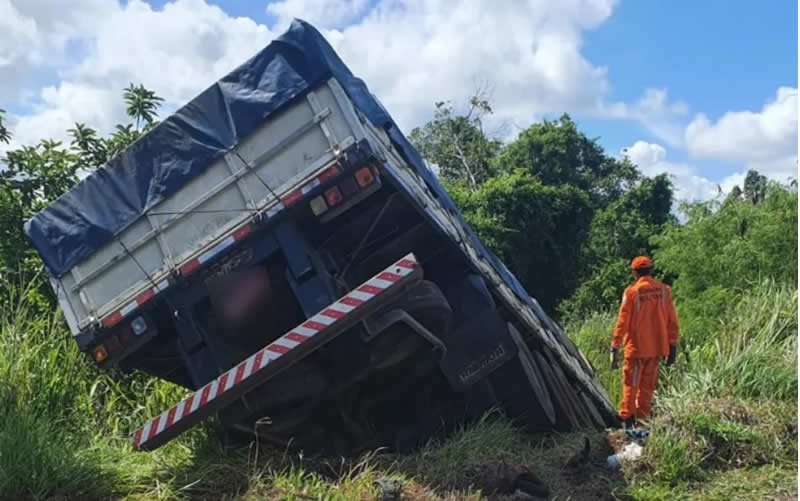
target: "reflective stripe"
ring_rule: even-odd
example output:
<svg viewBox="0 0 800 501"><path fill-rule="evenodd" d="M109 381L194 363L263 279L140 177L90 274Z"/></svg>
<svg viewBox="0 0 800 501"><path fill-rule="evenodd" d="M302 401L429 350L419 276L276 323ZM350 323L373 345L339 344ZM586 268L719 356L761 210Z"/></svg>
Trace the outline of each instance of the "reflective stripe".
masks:
<svg viewBox="0 0 800 501"><path fill-rule="evenodd" d="M268 365L271 360L277 359L324 330L330 325L340 320L411 273L416 266L416 260L412 253L402 260L394 264L356 290L352 291L298 326L288 332L221 375L217 378L155 418L134 433L133 446L138 449L144 444L188 415L193 413Z"/></svg>

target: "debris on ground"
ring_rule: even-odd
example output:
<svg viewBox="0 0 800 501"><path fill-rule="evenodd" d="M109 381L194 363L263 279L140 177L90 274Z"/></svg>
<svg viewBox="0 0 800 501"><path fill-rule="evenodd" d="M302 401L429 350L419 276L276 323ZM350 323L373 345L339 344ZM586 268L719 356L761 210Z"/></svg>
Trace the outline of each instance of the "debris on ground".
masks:
<svg viewBox="0 0 800 501"><path fill-rule="evenodd" d="M588 462L591 450L590 446L590 442L588 437L584 437L584 445L582 449L569 457L566 462L565 465L566 468L574 468L587 463Z"/></svg>
<svg viewBox="0 0 800 501"><path fill-rule="evenodd" d="M639 428L637 429L626 429L625 432L627 436L633 439L638 441L642 441L646 440L649 436L650 432L649 428Z"/></svg>
<svg viewBox="0 0 800 501"><path fill-rule="evenodd" d="M512 496L508 499L521 500L548 499L550 492L547 486L526 466L516 466L509 469L503 473L498 481L494 495Z"/></svg>
<svg viewBox="0 0 800 501"><path fill-rule="evenodd" d="M377 498L380 501L399 501L402 495L403 487L402 483L398 480L385 477L380 477L375 482L375 486L378 488L379 494Z"/></svg>
<svg viewBox="0 0 800 501"><path fill-rule="evenodd" d="M623 461L634 461L641 457L643 451L643 447L650 433L649 427L638 427L636 428L627 428L622 432L609 433L609 443L611 444L614 454L609 455L606 460L606 466L612 470L619 470Z"/></svg>
<svg viewBox="0 0 800 501"><path fill-rule="evenodd" d="M615 454L608 456L607 461L607 465L610 469L615 470L620 468L622 461L633 461L637 459L641 456L643 450L642 446L635 442L630 442L621 451Z"/></svg>

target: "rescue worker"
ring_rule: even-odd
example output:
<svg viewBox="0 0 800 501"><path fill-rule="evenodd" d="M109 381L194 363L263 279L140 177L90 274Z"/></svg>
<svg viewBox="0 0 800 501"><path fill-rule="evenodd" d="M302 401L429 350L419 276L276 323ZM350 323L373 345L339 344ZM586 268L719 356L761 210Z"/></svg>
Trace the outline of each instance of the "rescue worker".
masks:
<svg viewBox="0 0 800 501"><path fill-rule="evenodd" d="M623 396L619 411L619 417L627 427L633 426L637 419L647 419L651 412L653 391L656 385L660 359L666 357L666 366L672 365L675 360L679 335L678 322L670 287L652 278L653 263L647 256L639 256L632 260L631 269L636 279L635 283L625 289L611 343L611 368L616 369L619 365L619 352L624 343L623 358Z"/></svg>

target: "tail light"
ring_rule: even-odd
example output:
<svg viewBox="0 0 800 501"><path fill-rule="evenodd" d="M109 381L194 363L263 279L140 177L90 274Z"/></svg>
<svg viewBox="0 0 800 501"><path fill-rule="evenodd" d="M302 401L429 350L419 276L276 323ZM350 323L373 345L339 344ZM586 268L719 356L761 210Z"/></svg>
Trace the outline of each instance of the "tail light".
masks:
<svg viewBox="0 0 800 501"><path fill-rule="evenodd" d="M102 344L96 346L93 350L93 358L96 363L100 363L108 358L108 353L104 345Z"/></svg>
<svg viewBox="0 0 800 501"><path fill-rule="evenodd" d="M360 169L355 173L356 180L360 187L364 188L373 182L374 178L373 174L369 167L364 168Z"/></svg>
<svg viewBox="0 0 800 501"><path fill-rule="evenodd" d="M329 188L322 194L308 202L312 212L324 222L334 217L346 209L346 202L355 202L367 195L367 190L373 190L376 179L376 174L372 167L364 167L359 169L353 174L344 177L335 185ZM333 175L325 176L325 180L331 179ZM338 170L333 174L339 174ZM336 206L337 210L331 210Z"/></svg>
<svg viewBox="0 0 800 501"><path fill-rule="evenodd" d="M328 206L331 207L338 205L343 199L342 194L338 187L335 186L325 191L324 195Z"/></svg>

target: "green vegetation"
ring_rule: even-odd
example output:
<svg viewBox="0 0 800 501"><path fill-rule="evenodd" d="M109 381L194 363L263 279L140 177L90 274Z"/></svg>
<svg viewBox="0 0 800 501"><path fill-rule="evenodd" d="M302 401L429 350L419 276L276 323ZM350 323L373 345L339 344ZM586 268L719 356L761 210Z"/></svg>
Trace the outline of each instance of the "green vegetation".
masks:
<svg viewBox="0 0 800 501"><path fill-rule="evenodd" d="M656 394L652 434L646 445L644 459L627 473L631 494L638 499L679 499L706 495L707 484L727 472L740 471L744 478L762 479L754 473L768 466L782 481L777 483L772 494L780 490L795 491L797 463L797 288L767 281L733 299L722 314L714 319L719 325L701 341L686 350L672 368L661 367L660 386ZM610 371L604 350L615 318L609 314L593 316L573 331L574 338L598 369L598 375L614 401L619 401L621 390L620 371Z"/></svg>
<svg viewBox="0 0 800 501"><path fill-rule="evenodd" d="M130 119L106 139L80 123L70 130L73 141L67 146L47 140L6 153L0 179L0 499L327 499L332 500L375 499L377 478L390 478L402 484L406 500L478 499L491 493L508 465L527 465L561 499L765 499L793 496L797 483L797 187L773 184L754 171L724 199L680 207L687 220L680 225L672 212L672 187L666 175L647 179L627 160L610 157L567 116L531 126L509 145L488 137L481 123L492 107L479 96L470 101L470 112L459 116L449 104L439 102L434 120L410 135L428 160L440 166L442 179L472 225L549 312L557 315L590 360L614 402L620 399L620 372L608 369L608 345L622 288L631 281L627 263L638 253L652 254L660 277L673 285L681 326L681 351L674 367L662 367L650 437L643 457L616 474L601 469L612 436L590 434L593 468L572 472L563 463L582 446L583 434L528 436L495 413L473 426L403 457L377 453L351 460L311 460L283 450L229 446L212 419L152 453L133 453L126 439L133 428L180 398L182 389L140 374L128 375L96 370L71 341L37 259L22 234L22 222L77 181L77 173L98 167L155 124L160 98L142 87L131 85L124 94ZM9 142L12 132L4 127L0 109L0 141Z"/></svg>

